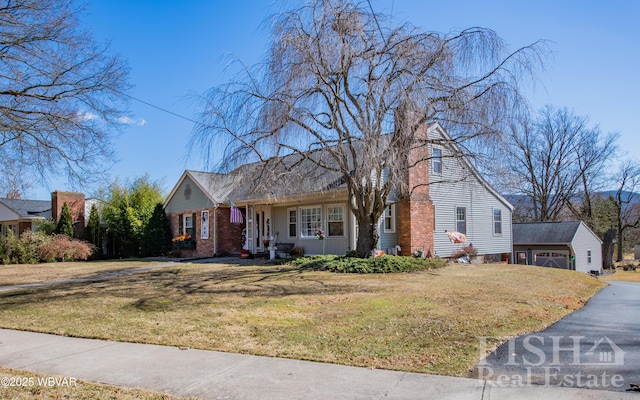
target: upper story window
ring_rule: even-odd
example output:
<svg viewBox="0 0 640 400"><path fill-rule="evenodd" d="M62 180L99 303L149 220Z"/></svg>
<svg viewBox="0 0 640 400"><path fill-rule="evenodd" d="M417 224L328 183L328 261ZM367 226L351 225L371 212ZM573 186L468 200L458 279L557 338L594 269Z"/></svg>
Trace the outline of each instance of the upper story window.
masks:
<svg viewBox="0 0 640 400"><path fill-rule="evenodd" d="M441 149L435 148L433 148L432 153L432 160L433 172L437 174L443 173L442 172L442 153Z"/></svg>
<svg viewBox="0 0 640 400"><path fill-rule="evenodd" d="M501 235L502 233L502 219L501 210L499 209L495 209L494 208L493 213L494 235Z"/></svg>
<svg viewBox="0 0 640 400"><path fill-rule="evenodd" d="M395 233L396 229L395 214L395 205L388 205L385 210L384 213L384 229L383 229L385 233Z"/></svg>
<svg viewBox="0 0 640 400"><path fill-rule="evenodd" d="M461 233L466 235L467 231L466 230L466 224L467 220L466 209L465 207L456 207L456 230Z"/></svg>

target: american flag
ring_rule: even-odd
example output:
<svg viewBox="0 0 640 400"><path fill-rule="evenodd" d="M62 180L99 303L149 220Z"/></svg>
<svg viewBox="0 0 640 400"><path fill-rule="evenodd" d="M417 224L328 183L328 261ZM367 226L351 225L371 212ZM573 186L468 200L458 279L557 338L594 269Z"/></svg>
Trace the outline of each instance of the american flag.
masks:
<svg viewBox="0 0 640 400"><path fill-rule="evenodd" d="M230 222L236 224L242 224L243 222L243 217L241 212L236 206L233 202L230 201L231 208L230 211Z"/></svg>

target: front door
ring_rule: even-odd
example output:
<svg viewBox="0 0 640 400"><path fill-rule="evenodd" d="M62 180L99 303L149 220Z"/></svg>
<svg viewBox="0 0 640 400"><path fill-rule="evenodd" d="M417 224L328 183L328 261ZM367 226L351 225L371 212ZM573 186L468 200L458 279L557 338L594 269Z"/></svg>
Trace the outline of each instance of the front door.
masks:
<svg viewBox="0 0 640 400"><path fill-rule="evenodd" d="M255 206L255 247L256 251L263 252L267 251L269 237L273 235L271 219L271 206L266 205Z"/></svg>

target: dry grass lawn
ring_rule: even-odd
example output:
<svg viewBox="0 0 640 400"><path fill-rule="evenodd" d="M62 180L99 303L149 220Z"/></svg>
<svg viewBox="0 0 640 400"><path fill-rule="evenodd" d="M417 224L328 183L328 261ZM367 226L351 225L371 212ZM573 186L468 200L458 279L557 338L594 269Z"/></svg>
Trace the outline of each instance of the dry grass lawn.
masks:
<svg viewBox="0 0 640 400"><path fill-rule="evenodd" d="M102 282L75 284L0 293L0 327L93 338L148 343L330 362L350 365L462 376L480 359L478 336L509 337L541 329L580 307L606 283L585 274L539 267L506 265L454 265L436 270L411 273L363 275L305 271L287 266L247 266L204 264L187 264L118 278Z"/></svg>
<svg viewBox="0 0 640 400"><path fill-rule="evenodd" d="M0 386L0 398L18 400L84 400L88 399L97 400L177 400L181 398L152 391L85 382L71 377L59 377L60 385L48 383L49 376L28 372L4 368L0 368L0 377L7 379L7 383L14 386Z"/></svg>
<svg viewBox="0 0 640 400"><path fill-rule="evenodd" d="M609 280L612 281L639 282L640 282L640 269L633 271L626 271L619 269L612 274L602 276L601 279L605 281Z"/></svg>
<svg viewBox="0 0 640 400"><path fill-rule="evenodd" d="M29 283L66 280L66 279L84 277L126 269L130 269L159 264L159 262L139 261L129 261L116 260L112 261L74 262L43 263L43 264L26 265L22 264L16 265L0 265L0 286L5 286Z"/></svg>

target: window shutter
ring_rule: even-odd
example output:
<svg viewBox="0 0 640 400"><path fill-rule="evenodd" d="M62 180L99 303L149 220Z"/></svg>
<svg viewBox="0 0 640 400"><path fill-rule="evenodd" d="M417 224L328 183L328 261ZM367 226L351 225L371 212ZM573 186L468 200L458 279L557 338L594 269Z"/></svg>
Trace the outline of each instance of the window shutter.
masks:
<svg viewBox="0 0 640 400"><path fill-rule="evenodd" d="M184 226L183 216L181 213L178 217L178 236L180 236L184 234L183 228Z"/></svg>
<svg viewBox="0 0 640 400"><path fill-rule="evenodd" d="M194 238L197 236L195 235L197 231L196 228L196 215L194 212L192 215L192 225L191 232L189 232L189 233L193 239Z"/></svg>

